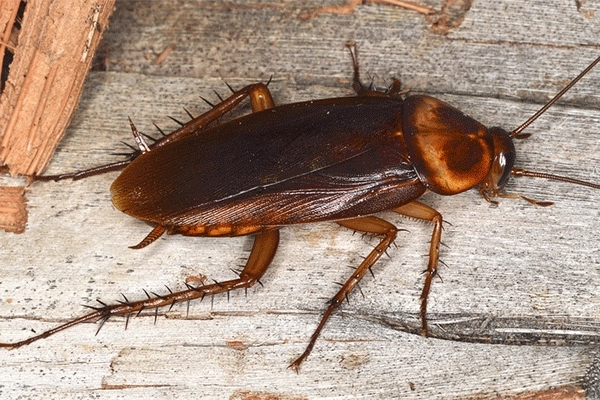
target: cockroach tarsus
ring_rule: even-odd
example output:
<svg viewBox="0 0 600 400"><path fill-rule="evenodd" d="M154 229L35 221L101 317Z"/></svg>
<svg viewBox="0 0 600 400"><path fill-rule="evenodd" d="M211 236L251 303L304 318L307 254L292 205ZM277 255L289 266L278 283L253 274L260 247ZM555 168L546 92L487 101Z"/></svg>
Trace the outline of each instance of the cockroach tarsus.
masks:
<svg viewBox="0 0 600 400"><path fill-rule="evenodd" d="M193 236L229 236L254 235L254 243L246 264L235 279L195 286L186 282L186 289L161 295L146 293L147 299L132 302L125 297L116 304L91 307L92 312L24 340L13 343L0 343L0 347L16 348L50 336L82 322L100 320L100 328L111 316L124 316L127 324L130 315L212 295L250 287L259 281L272 261L279 243L279 229L287 225L325 221L333 221L352 230L380 237L380 241L364 259L331 300L305 350L289 367L296 371L311 351L328 319L394 241L399 228L373 214L388 210L433 224L424 285L420 297L421 335L427 336L427 300L433 278L437 275L443 218L440 212L416 200L427 190L444 195L453 195L475 187L489 203L496 197L521 197L533 204L546 206L552 203L533 200L517 194L507 194L501 191L511 176L541 177L600 189L600 185L571 178L513 168L516 153L512 139L528 137L522 132L600 61L600 56L539 111L510 133L500 128L488 128L449 105L432 97L421 95L404 96L396 79L386 92L372 90L361 83L354 44L348 43L353 65L353 88L358 96L327 99L275 106L267 85L260 83L249 85L237 91L206 112L149 145L129 120L138 149L125 160L75 173L35 178L41 180L78 179L126 167L111 186L113 204L124 213L154 225L152 230L134 249L144 248L165 233ZM209 124L231 111L246 98L250 99L253 113L210 128ZM235 156L227 158L233 148Z"/></svg>

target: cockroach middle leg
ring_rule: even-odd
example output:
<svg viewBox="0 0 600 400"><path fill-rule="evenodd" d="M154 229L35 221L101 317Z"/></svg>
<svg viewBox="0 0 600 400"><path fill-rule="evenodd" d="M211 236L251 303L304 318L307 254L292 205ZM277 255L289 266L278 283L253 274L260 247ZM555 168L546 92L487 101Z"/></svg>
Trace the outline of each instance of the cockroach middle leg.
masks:
<svg viewBox="0 0 600 400"><path fill-rule="evenodd" d="M372 86L372 84L368 86L364 85L360 79L360 71L357 54L356 47L354 42L348 42L346 46L349 50L352 59L353 73L352 87L358 97L359 96L388 97L399 97L404 94L409 92L409 89L403 89L400 80L394 78L391 86L385 92L376 90Z"/></svg>
<svg viewBox="0 0 600 400"><path fill-rule="evenodd" d="M0 343L0 347L15 348L30 344L35 341L49 337L56 333L81 323L89 321L97 320L103 323L111 317L116 316L123 316L127 317L132 314L136 314L149 309L156 309L167 306L171 306L177 303L185 302L211 295L249 287L253 286L263 275L273 259L279 243L279 230L268 230L257 234L249 257L244 268L236 279L195 287L188 285L186 290L160 295L143 300L131 302L127 300L111 305L105 305L95 308L93 312L72 320L64 324L40 334L18 342L10 343Z"/></svg>
<svg viewBox="0 0 600 400"><path fill-rule="evenodd" d="M379 243L369 254L358 267L353 274L345 283L335 296L330 300L329 305L302 355L295 360L289 367L297 372L300 365L313 349L314 345L324 326L335 309L339 307L349 294L358 284L369 270L385 252L395 239L397 234L398 230L393 224L379 218L371 216L347 220L337 221L338 224L356 231L377 235L383 237Z"/></svg>
<svg viewBox="0 0 600 400"><path fill-rule="evenodd" d="M434 227L430 244L429 257L428 265L426 271L426 277L423 289L420 298L421 303L420 312L420 316L422 325L421 334L427 336L428 329L426 316L427 310L427 302L433 278L437 275L439 256L439 249L441 241L442 227L443 219L441 214L434 209L424 204L417 201L413 201L405 205L398 207L393 210L398 213L413 218L428 221L433 223Z"/></svg>
<svg viewBox="0 0 600 400"><path fill-rule="evenodd" d="M274 102L269 90L265 84L261 83L257 83L246 86L235 92L230 96L205 113L193 119L176 130L162 137L149 146L149 152L153 149L178 140L182 138L201 134L205 127L210 123L220 118L230 112L245 99L249 97L253 112L274 107ZM44 181L70 179L77 180L92 176L123 169L137 157L142 152L136 151L129 155L128 159L81 171L57 175L34 176L34 180Z"/></svg>

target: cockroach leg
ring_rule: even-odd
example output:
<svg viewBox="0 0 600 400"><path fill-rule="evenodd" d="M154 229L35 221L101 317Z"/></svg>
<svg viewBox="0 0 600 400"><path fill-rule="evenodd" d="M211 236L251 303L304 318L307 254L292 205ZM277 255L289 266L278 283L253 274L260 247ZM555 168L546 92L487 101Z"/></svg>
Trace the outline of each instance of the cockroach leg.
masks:
<svg viewBox="0 0 600 400"><path fill-rule="evenodd" d="M427 302L433 277L437 275L438 264L439 260L439 249L441 241L442 227L443 219L441 214L434 209L424 204L417 201L413 201L409 203L393 210L398 213L413 218L428 221L433 223L434 227L430 244L429 257L429 261L427 266L425 283L420 298L421 302L420 315L422 327L421 332L422 336L427 336L428 330L426 315L427 311Z"/></svg>
<svg viewBox="0 0 600 400"><path fill-rule="evenodd" d="M197 287L188 286L188 289L177 292L170 292L165 295L152 297L147 293L147 299L133 302L124 301L111 305L107 305L101 302L101 307L93 307L94 311L40 334L18 342L10 343L0 343L0 347L9 348L17 348L48 337L58 332L87 321L98 320L103 323L113 316L127 316L149 309L155 309L166 306L170 307L174 304L189 301L211 295L253 286L263 275L272 261L279 243L279 230L268 230L257 234L249 257L237 280L235 279Z"/></svg>
<svg viewBox="0 0 600 400"><path fill-rule="evenodd" d="M134 139L139 148L139 152L142 154L150 151L150 148L145 141L143 137L137 129L134 124L131 118L128 118Z"/></svg>
<svg viewBox="0 0 600 400"><path fill-rule="evenodd" d="M67 179L78 180L97 175L114 171L119 171L126 167L139 153L131 153L128 159L92 168L77 172L54 175L49 175L33 176L31 181L57 181Z"/></svg>
<svg viewBox="0 0 600 400"><path fill-rule="evenodd" d="M181 126L183 126L186 124L182 122L171 116L166 116L170 119L177 124Z"/></svg>
<svg viewBox="0 0 600 400"><path fill-rule="evenodd" d="M256 86L249 94L251 104L253 112L259 111L275 107L274 102L269 90L266 85L260 84L262 86Z"/></svg>
<svg viewBox="0 0 600 400"><path fill-rule="evenodd" d="M491 199L492 197L509 198L520 198L534 205L545 207L553 205L554 203L550 201L540 201L526 197L516 193L502 193L503 185L499 185L493 178L485 180L480 184L478 189L480 194L486 201L498 205L497 201ZM600 184L590 182L564 176L542 172L525 170L520 168L512 168L510 175L514 177L527 177L542 178L574 184L589 187L595 189L600 189ZM522 136L526 134L515 134L518 136ZM554 102L557 96L550 101Z"/></svg>
<svg viewBox="0 0 600 400"><path fill-rule="evenodd" d="M355 42L349 42L345 45L349 49L352 60L353 70L353 80L352 85L353 89L358 96L390 97L398 97L410 91L402 89L400 80L394 78L392 84L388 90L384 92L376 90L372 81L369 86L365 86L360 79L360 72L356 49Z"/></svg>
<svg viewBox="0 0 600 400"><path fill-rule="evenodd" d="M364 276L383 254L395 239L397 234L398 230L393 224L379 218L371 216L347 220L337 221L340 225L356 231L383 236L379 243L369 254L358 267L353 274L345 283L334 297L330 300L329 305L311 338L305 350L289 367L297 372L300 365L313 349L314 345L322 330L332 313L344 300L347 296L357 285Z"/></svg>
<svg viewBox="0 0 600 400"><path fill-rule="evenodd" d="M522 199L528 202L533 205L536 205L541 207L545 207L552 206L554 203L550 201L540 201L526 197L517 193L506 193L498 192L493 194L494 197L513 199ZM484 199L488 202L494 205L498 205L498 202L490 198L486 192L481 192L480 190L480 194L484 197Z"/></svg>
<svg viewBox="0 0 600 400"><path fill-rule="evenodd" d="M261 83L257 83L245 87L235 92L230 96L205 113L193 119L178 129L167 135L161 138L151 145L147 146L148 150L176 141L182 138L197 135L210 123L225 115L231 111L245 99L249 96L253 111L257 111L274 107L274 103L269 90L265 84ZM129 157L129 159L77 172L57 175L39 176L34 176L32 180L43 181L71 179L77 180L104 173L117 170L121 170L142 153L135 150Z"/></svg>
<svg viewBox="0 0 600 400"><path fill-rule="evenodd" d="M183 107L184 110L190 119L193 120L195 117L193 115L187 108ZM210 107L213 108L214 108L214 104L213 106Z"/></svg>
<svg viewBox="0 0 600 400"><path fill-rule="evenodd" d="M359 65L357 56L356 47L354 42L349 42L345 45L349 50L351 55L353 68L353 81L352 85L353 89L358 96L370 96L383 97L387 94L378 91L373 88L373 84L366 86L361 82L360 77ZM400 82L395 79L394 85L395 85L394 89L396 92L400 92Z"/></svg>
<svg viewBox="0 0 600 400"><path fill-rule="evenodd" d="M369 90L361 83L360 76L359 65L356 52L356 47L354 42L349 42L345 45L349 49L352 60L353 70L353 81L352 86L356 94L359 95Z"/></svg>
<svg viewBox="0 0 600 400"><path fill-rule="evenodd" d="M166 230L165 226L157 225L141 242L136 245L132 246L129 247L132 249L140 249L145 247L157 240Z"/></svg>
<svg viewBox="0 0 600 400"><path fill-rule="evenodd" d="M157 141L151 148L158 147L168 143L173 142L185 137L197 135L210 123L220 118L231 111L245 99L249 96L253 111L274 107L274 103L269 90L265 84L261 83L249 85L235 92L230 96L205 113L191 120L180 128Z"/></svg>

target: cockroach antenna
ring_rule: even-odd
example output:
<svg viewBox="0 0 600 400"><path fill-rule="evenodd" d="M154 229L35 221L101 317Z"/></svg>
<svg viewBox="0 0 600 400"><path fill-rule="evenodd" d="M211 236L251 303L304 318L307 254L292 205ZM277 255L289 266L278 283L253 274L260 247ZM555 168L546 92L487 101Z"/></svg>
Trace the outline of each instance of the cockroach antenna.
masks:
<svg viewBox="0 0 600 400"><path fill-rule="evenodd" d="M509 134L511 138L519 138L523 131L525 129L543 114L588 73L600 62L600 57L598 57L586 68L566 86L549 101L544 106L518 127ZM558 175L541 172L531 171L518 168L512 168L511 175L515 177L528 177L541 178L575 184L596 189L600 189L600 184L597 184L586 181ZM548 204L532 201L537 204L542 205L548 205L553 203ZM532 199L525 199L529 201Z"/></svg>

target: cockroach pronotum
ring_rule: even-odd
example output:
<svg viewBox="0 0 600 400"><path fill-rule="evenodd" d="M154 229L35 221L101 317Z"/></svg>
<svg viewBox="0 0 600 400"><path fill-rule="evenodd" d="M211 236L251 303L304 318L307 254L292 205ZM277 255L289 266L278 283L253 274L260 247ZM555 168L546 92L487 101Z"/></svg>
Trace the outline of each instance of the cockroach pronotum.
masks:
<svg viewBox="0 0 600 400"><path fill-rule="evenodd" d="M296 370L310 353L320 333L330 316L394 241L398 230L394 225L373 215L388 210L434 224L425 281L420 298L421 334L427 335L427 301L432 281L437 272L443 218L440 212L416 200L428 190L443 195L454 195L475 187L489 203L496 197L519 197L542 206L552 204L501 192L510 176L526 176L552 179L600 189L600 185L566 177L514 168L516 150L512 139L527 137L522 132L599 62L600 56L534 115L510 133L496 126L489 129L450 105L426 95L404 95L397 80L384 92L365 87L360 80L358 62L353 44L348 44L352 58L354 97L326 99L276 106L266 85L261 83L246 86L201 115L149 146L131 122L134 138L139 148L127 160L71 174L36 178L40 180L77 179L126 167L111 186L112 201L120 211L154 225L153 229L134 249L144 248L165 233L193 236L227 236L254 235L254 243L248 260L236 279L211 284L187 285L186 289L137 301L126 300L112 305L103 304L88 314L16 343L0 343L1 347L16 348L33 342L85 321L98 320L102 323L114 316L123 316L251 286L261 278L271 263L279 243L279 229L287 225L333 220L346 228L380 237L380 241L331 300L305 350L289 367ZM253 113L213 127L206 126L229 112L249 96Z"/></svg>

